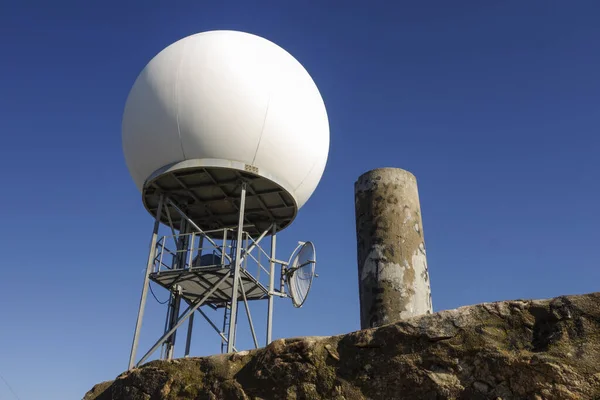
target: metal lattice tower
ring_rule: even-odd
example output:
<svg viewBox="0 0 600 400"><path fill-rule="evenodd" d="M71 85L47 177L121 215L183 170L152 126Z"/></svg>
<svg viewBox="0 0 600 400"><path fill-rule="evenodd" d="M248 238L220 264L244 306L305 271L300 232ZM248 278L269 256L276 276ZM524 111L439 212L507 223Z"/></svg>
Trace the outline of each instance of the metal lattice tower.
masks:
<svg viewBox="0 0 600 400"><path fill-rule="evenodd" d="M160 346L162 359L172 359L179 327L188 319L185 356L189 356L195 312L199 313L219 335L222 341L222 352L236 352L235 341L240 306L244 306L255 347L260 347L249 307L251 301L268 300L265 345L271 341L272 335L274 297L289 297L284 285L295 270L289 268L290 261L278 260L275 255L278 224L285 224L290 216L295 215L294 205L287 203L282 189L277 190L275 182L265 182L265 178L246 172L204 166L195 170L178 171L173 169L149 182L144 193L146 204L157 204L148 208L155 216L155 220L139 312L128 368L142 365ZM137 349L149 283L153 282L170 292L164 332L150 349L136 362ZM211 218L201 219L199 210L211 210L205 204L215 204L223 208L228 207L238 213L238 226L225 226L232 216L228 212L210 213ZM201 308L206 307L223 312L223 324L221 330ZM213 186L188 184L185 180L199 180L210 175ZM160 221L166 221L172 235L159 236ZM220 192L221 198L202 199L200 194ZM163 182L176 181L180 187L168 188ZM200 225L209 226L222 225L216 229L204 229ZM270 236L270 247L263 245ZM235 183L231 178L232 174L236 176ZM279 205L273 198L279 197Z"/></svg>
<svg viewBox="0 0 600 400"><path fill-rule="evenodd" d="M244 307L255 347L260 346L248 304L262 300L267 302L266 343L271 342L274 297L291 297L296 308L302 305L314 277L315 253L311 242L302 243L286 262L276 258L276 234L290 225L316 188L325 168L329 147L329 126L325 104L312 78L297 60L276 44L254 35L232 31L210 31L189 36L170 45L153 57L137 78L127 98L122 125L123 150L129 171L140 192L144 207L155 219L128 368L142 364L161 347L161 358L172 359L177 341L183 333L177 330L188 320L185 355L189 355L195 316L199 314L221 337L222 351L235 352L239 308ZM169 292L164 331L138 361L137 352L147 296L151 282ZM208 309L223 312L223 319L215 323L207 313Z"/></svg>

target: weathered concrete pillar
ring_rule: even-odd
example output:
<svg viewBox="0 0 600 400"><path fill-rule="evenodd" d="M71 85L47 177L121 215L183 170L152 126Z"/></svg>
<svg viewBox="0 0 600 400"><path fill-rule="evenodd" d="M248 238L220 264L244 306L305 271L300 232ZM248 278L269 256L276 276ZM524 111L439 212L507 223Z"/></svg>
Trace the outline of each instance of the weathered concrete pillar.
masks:
<svg viewBox="0 0 600 400"><path fill-rule="evenodd" d="M355 202L358 256L359 290L360 299L361 329L369 328L395 322L413 316L432 313L432 306L430 284L427 264L419 199L416 178L410 172L396 168L383 168L373 170L361 175L355 184Z"/></svg>

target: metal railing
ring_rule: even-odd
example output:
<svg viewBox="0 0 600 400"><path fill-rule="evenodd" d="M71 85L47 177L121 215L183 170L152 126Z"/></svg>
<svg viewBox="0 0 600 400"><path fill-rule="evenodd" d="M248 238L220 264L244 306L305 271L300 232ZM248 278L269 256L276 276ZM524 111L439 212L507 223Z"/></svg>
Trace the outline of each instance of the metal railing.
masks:
<svg viewBox="0 0 600 400"><path fill-rule="evenodd" d="M232 236L233 229L228 228L212 231L187 233L161 236L156 245L154 263L152 272L157 273L182 269L197 269L220 266L227 268L233 268L235 251L237 244L228 238ZM266 236L266 232L257 238L253 238L249 233L244 231L243 235L241 255L242 262L240 268L254 275L256 280L268 278L270 274L270 252L261 246L261 240ZM212 239L218 236L222 239ZM278 260L272 260L279 264Z"/></svg>

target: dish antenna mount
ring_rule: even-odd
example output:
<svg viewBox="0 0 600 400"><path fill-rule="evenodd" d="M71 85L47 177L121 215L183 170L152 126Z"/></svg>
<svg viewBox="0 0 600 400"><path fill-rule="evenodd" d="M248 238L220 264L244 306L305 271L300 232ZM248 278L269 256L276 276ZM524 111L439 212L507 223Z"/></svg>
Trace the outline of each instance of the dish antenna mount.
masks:
<svg viewBox="0 0 600 400"><path fill-rule="evenodd" d="M300 242L292 254L288 263L288 267L284 269L284 273L289 296L291 297L294 307L299 308L303 306L312 285L313 279L319 275L315 275L316 259L315 245L311 242Z"/></svg>

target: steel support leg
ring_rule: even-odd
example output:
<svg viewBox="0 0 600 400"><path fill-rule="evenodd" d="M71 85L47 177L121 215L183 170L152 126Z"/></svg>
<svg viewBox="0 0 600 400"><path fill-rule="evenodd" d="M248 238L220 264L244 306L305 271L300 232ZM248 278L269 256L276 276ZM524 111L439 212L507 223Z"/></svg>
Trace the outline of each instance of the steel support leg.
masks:
<svg viewBox="0 0 600 400"><path fill-rule="evenodd" d="M171 299L172 303L170 323L169 329L178 321L180 309L181 301L181 287L176 286ZM167 346L167 349L165 357L166 360L170 360L173 358L177 332L176 330L168 339L166 342Z"/></svg>
<svg viewBox="0 0 600 400"><path fill-rule="evenodd" d="M186 220L182 218L180 224L179 234L176 241L176 250L173 265L173 269L183 269L185 268L189 247L190 235L188 235L189 230L189 224ZM169 307L170 312L166 331L170 330L179 318L182 291L181 286L177 285L171 289ZM165 352L164 359L169 360L173 359L177 334L176 330L165 342Z"/></svg>
<svg viewBox="0 0 600 400"><path fill-rule="evenodd" d="M233 351L233 347L235 343L235 337L237 317L238 294L239 286L240 267L242 262L241 255L241 248L243 236L244 215L245 207L246 187L246 183L242 183L240 199L239 216L237 234L235 260L233 287L231 305L231 310L227 349L227 353L231 353Z"/></svg>
<svg viewBox="0 0 600 400"><path fill-rule="evenodd" d="M276 240L276 225L273 225L272 229L271 244L270 266L269 285L268 308L267 324L267 328L266 345L270 344L272 340L272 325L273 315L274 297L273 293L275 288L275 274Z"/></svg>
<svg viewBox="0 0 600 400"><path fill-rule="evenodd" d="M192 314L189 318L187 334L185 350L184 357L189 357L190 350L191 344L191 340L193 328L194 316L196 314Z"/></svg>
<svg viewBox="0 0 600 400"><path fill-rule="evenodd" d="M164 201L164 197L162 194L160 197L154 224L153 233L151 238L150 247L145 275L138 313L130 356L128 369L130 370L134 368L137 349L139 342L139 336L143 319L145 308L149 284L149 276L152 270L154 263L155 254L161 215Z"/></svg>
<svg viewBox="0 0 600 400"><path fill-rule="evenodd" d="M224 306L223 320L222 331L223 334L229 334L229 329L228 329L230 321L229 322L231 306L229 302L226 302ZM221 352L222 354L226 352L227 351L227 347L228 339L225 339L221 344Z"/></svg>
<svg viewBox="0 0 600 400"><path fill-rule="evenodd" d="M168 331L170 325L171 307L171 298L172 294L170 292L169 294L169 298L167 306L167 310L165 319L165 323L163 331L163 335L164 334ZM166 359L166 355L167 343L163 343L161 347L161 351L159 359L162 360Z"/></svg>

